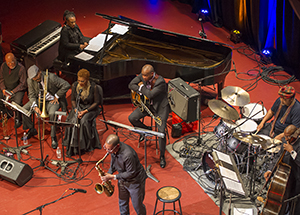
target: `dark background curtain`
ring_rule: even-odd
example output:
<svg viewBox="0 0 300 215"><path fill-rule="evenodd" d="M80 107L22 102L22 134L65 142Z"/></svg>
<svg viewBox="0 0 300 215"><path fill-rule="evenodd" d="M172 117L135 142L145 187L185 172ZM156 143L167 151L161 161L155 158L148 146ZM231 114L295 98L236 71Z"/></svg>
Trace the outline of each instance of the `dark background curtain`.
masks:
<svg viewBox="0 0 300 215"><path fill-rule="evenodd" d="M266 48L273 49L272 62L277 65L283 66L286 72L297 77L299 80L300 76L300 23L299 18L295 12L289 0L205 0L195 0L189 3L192 5L192 12L196 13L200 10L206 7L209 9L210 20L215 26L219 27L223 26L229 30L235 29L240 31L242 34L242 41L258 52Z"/></svg>

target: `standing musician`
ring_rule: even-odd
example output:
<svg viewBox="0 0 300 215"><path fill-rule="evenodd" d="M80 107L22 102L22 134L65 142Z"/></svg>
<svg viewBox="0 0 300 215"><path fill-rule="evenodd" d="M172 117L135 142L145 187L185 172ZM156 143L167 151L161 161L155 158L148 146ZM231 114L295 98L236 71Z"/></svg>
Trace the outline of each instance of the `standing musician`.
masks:
<svg viewBox="0 0 300 215"><path fill-rule="evenodd" d="M4 99L4 95L5 95L7 90L11 95L11 101L13 101L22 106L23 106L23 98L27 87L26 80L27 79L26 75L26 71L23 65L17 62L17 61L13 53L7 53L5 56L5 62L1 65L0 72L0 99ZM16 129L22 125L21 120L21 114L17 111L16 116L15 125ZM6 112L6 108L4 106L2 100L0 103L0 109L4 112Z"/></svg>
<svg viewBox="0 0 300 215"><path fill-rule="evenodd" d="M104 175L106 176L101 176L101 180L104 182L111 180L118 180L119 200L119 210L121 215L129 215L129 199L131 198L132 203L135 210L136 214L141 215L146 215L146 208L143 203L145 195L145 184L147 177L147 175L141 163L140 162L137 154L132 147L124 143L119 141L119 137L114 134L110 134L107 138L105 143L103 147L107 152L111 154L111 162L109 171ZM117 171L118 171L118 174L112 174Z"/></svg>
<svg viewBox="0 0 300 215"><path fill-rule="evenodd" d="M257 131L259 131L259 134L264 134L276 139L281 140L284 136L283 130L289 125L293 124L297 127L300 127L300 105L299 101L295 97L295 89L291 86L282 86L278 92L280 97L275 101L271 109L267 113L257 128ZM265 123L269 120L274 116L274 120L270 123Z"/></svg>
<svg viewBox="0 0 300 215"><path fill-rule="evenodd" d="M288 164L291 168L291 172L287 183L286 196L289 198L293 197L300 194L300 140L298 137L299 134L296 132L297 128L297 127L293 125L290 125L286 127L284 131L284 136L286 141L287 142L282 145L281 150L279 153L277 153L272 162L269 166L268 171L264 173L264 178L267 180L271 175L271 171L277 162L277 161L285 149L287 151L286 152L283 158L282 162ZM298 197L296 203L297 204L289 204L290 207L286 210L290 211L300 211L300 200ZM280 214L285 214L283 213L284 211L285 205L283 205L282 209Z"/></svg>
<svg viewBox="0 0 300 215"><path fill-rule="evenodd" d="M158 132L165 133L166 124L170 109L167 97L168 92L167 91L167 86L165 81L163 77L157 74L156 73L152 65L147 64L142 67L141 73L132 80L129 84L129 89L134 91L145 96L150 99L150 105L149 110L155 115L161 117L161 125L157 124L158 128ZM137 127L151 130L152 128L147 126L139 120L148 115L146 111L142 112L140 108L137 108L130 114L129 119L130 123L135 127ZM166 137L162 138L159 138L160 156L160 165L163 169L166 165L165 156L166 141ZM141 136L139 141L143 141L143 136Z"/></svg>
<svg viewBox="0 0 300 215"><path fill-rule="evenodd" d="M47 80L46 105L45 109L48 111L50 121L55 121L55 113L60 107L65 108L67 107L66 93L70 87L70 84L66 81L53 73L49 73ZM43 95L43 92L45 88L44 83L45 76L45 72L42 72L35 64L28 69L28 77L27 81L28 87L28 93L29 101L25 104L23 108L27 110L33 108L36 113L41 114L41 106L39 110L38 103L39 95ZM26 135L28 139L37 134L37 132L31 119L31 118L23 115L23 129L25 130L29 129ZM51 129L52 148L57 148L58 144L56 136L56 126L52 124Z"/></svg>

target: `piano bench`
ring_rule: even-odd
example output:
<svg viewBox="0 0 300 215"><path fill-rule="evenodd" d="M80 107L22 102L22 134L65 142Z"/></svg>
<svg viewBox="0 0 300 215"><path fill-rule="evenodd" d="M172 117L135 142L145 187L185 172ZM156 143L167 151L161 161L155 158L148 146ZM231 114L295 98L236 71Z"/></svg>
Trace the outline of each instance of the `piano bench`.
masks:
<svg viewBox="0 0 300 215"><path fill-rule="evenodd" d="M59 71L64 72L70 72L70 70L69 63L63 62L60 60L59 61L56 57L56 59L54 59L53 63L53 67L57 75L58 75Z"/></svg>

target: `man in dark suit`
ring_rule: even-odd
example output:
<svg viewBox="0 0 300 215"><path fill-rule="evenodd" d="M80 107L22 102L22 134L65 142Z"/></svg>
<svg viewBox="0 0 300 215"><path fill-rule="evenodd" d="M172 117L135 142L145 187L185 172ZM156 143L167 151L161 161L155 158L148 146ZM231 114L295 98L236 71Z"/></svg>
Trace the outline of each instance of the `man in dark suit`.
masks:
<svg viewBox="0 0 300 215"><path fill-rule="evenodd" d="M119 200L119 210L121 215L129 215L129 200L131 197L131 201L135 210L137 215L146 215L146 208L143 203L145 195L145 182L147 178L147 175L141 163L140 162L137 154L132 147L124 143L120 142L118 136L114 134L110 134L107 138L103 147L111 156L111 162L109 171L104 175L106 176L101 176L102 181L105 182L111 180L118 180ZM117 171L119 174L112 174Z"/></svg>
<svg viewBox="0 0 300 215"><path fill-rule="evenodd" d="M284 132L284 136L286 141L282 146L280 152L276 154L276 155L268 167L268 171L263 174L266 180L271 176L271 171L276 164L279 158L282 154L284 150L286 150L285 154L282 160L283 163L288 164L291 168L291 172L288 179L286 193L286 197L290 198L300 195L300 146L299 131L296 126L290 125L285 128ZM286 210L288 210L290 215L295 214L295 212L300 211L300 201L299 197L294 199L294 201L290 201L289 207ZM280 214L285 214L285 209L287 205L283 204Z"/></svg>
<svg viewBox="0 0 300 215"><path fill-rule="evenodd" d="M55 121L55 113L59 108L66 109L67 106L66 93L70 87L69 83L63 79L52 73L48 73L47 84L47 92L45 97L46 101L46 110L49 115L49 121ZM28 95L29 101L25 104L23 108L27 110L33 109L37 114L41 114L42 107L43 103L42 102L39 109L38 104L39 95L43 96L44 94L45 85L44 84L46 72L42 72L35 64L28 69L28 77L27 81L28 89ZM31 119L31 118L23 115L23 129L25 130L30 129L27 133L27 140L38 133L37 132ZM57 148L58 143L56 137L56 127L53 125L51 128L52 148Z"/></svg>
<svg viewBox="0 0 300 215"><path fill-rule="evenodd" d="M142 67L141 73L130 82L129 87L132 90L147 97L150 101L150 105L149 109L155 116L159 116L161 120L161 125L157 125L158 127L158 132L165 133L166 124L170 109L167 96L168 94L167 89L167 85L163 77L157 74L156 73L152 65L147 64ZM140 120L149 114L145 111L142 112L140 108L138 108L130 114L129 119L130 123L135 127L147 129L151 129L143 123ZM162 138L159 138L160 156L160 165L163 169L166 164L165 157L166 137ZM144 138L140 137L140 141Z"/></svg>

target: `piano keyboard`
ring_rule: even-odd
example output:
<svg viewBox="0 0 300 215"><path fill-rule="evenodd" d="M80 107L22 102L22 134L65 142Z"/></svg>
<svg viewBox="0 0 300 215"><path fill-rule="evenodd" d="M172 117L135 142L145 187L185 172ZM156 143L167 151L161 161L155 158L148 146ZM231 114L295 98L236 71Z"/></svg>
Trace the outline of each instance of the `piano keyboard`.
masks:
<svg viewBox="0 0 300 215"><path fill-rule="evenodd" d="M27 53L33 55L37 55L49 47L50 47L58 41L59 41L60 37L60 34L62 27L60 27L42 39L38 42L27 49Z"/></svg>

